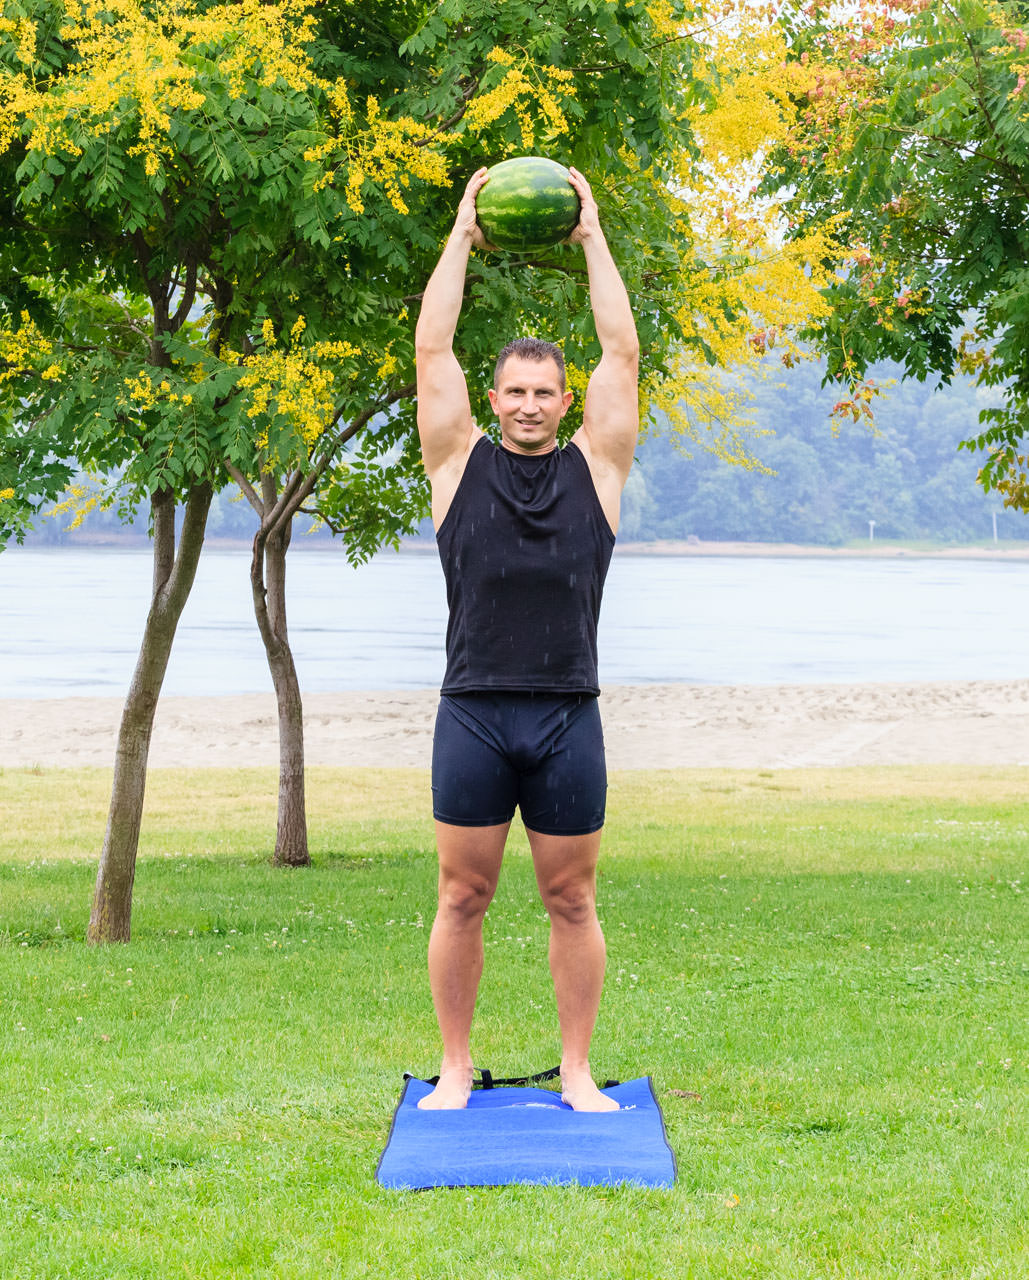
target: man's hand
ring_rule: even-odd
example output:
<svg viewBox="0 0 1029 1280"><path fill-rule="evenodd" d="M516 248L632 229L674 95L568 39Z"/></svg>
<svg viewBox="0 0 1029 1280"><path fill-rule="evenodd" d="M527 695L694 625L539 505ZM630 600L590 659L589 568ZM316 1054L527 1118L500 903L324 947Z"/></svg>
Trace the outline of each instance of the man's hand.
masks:
<svg viewBox="0 0 1029 1280"><path fill-rule="evenodd" d="M474 173L467 184L459 206L452 234L465 238L475 247L488 249L494 247L487 243L477 220L476 211L476 196L488 180L486 167L482 167Z"/></svg>
<svg viewBox="0 0 1029 1280"><path fill-rule="evenodd" d="M603 235L600 225L598 207L588 182L578 170L573 167L569 169L569 180L579 197L581 205L579 221L568 237L568 243L584 245L589 239Z"/></svg>

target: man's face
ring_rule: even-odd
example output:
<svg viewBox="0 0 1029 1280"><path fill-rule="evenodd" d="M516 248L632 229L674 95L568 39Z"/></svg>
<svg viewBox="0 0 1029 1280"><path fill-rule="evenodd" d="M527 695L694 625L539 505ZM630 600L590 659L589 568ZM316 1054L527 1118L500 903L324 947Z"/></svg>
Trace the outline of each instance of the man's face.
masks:
<svg viewBox="0 0 1029 1280"><path fill-rule="evenodd" d="M498 387L489 389L490 402L499 420L503 445L516 452L531 454L550 451L555 447L559 423L572 402L572 392L562 392L558 366L552 358L538 361L512 356L505 361L500 374Z"/></svg>

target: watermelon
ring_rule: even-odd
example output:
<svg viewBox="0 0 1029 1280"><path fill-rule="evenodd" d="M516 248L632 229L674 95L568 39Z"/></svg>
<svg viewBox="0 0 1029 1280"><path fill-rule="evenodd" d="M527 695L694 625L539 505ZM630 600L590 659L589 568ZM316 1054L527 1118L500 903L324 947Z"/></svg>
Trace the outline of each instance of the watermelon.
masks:
<svg viewBox="0 0 1029 1280"><path fill-rule="evenodd" d="M541 156L523 156L501 162L488 169L489 180L478 192L476 203L477 220L487 241L498 248L525 253L539 252L564 239L577 225L580 209L579 196L568 181L568 170L561 164Z"/></svg>

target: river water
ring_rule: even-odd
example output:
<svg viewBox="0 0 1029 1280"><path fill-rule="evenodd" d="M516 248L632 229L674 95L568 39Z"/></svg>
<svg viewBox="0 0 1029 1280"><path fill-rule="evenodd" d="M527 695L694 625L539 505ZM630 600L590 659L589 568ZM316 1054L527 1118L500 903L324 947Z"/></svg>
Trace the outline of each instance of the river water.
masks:
<svg viewBox="0 0 1029 1280"><path fill-rule="evenodd" d="M601 679L604 684L683 682L722 684L1008 679L1029 676L1029 562L929 559L704 557L619 554L612 560L600 628ZM131 676L147 606L151 571L149 551L13 548L0 555L0 698L123 695ZM288 595L291 642L304 691L434 687L442 676L446 607L441 570L434 552L382 553L360 569L349 568L342 553L332 549L290 551ZM183 615L163 691L173 695L215 695L267 690L271 685L250 604L247 551L206 549L196 585Z"/></svg>

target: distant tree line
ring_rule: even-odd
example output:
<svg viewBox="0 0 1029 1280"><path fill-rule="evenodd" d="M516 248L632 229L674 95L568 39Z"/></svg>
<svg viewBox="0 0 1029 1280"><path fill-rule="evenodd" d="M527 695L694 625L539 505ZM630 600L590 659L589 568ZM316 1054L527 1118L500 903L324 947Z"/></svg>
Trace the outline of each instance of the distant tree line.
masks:
<svg viewBox="0 0 1029 1280"><path fill-rule="evenodd" d="M940 389L929 383L899 382L885 389L875 403L875 426L847 421L834 437L830 416L837 393L820 386L822 367L811 363L763 383L751 383L755 427L775 434L752 441L752 452L773 474L731 465L700 451L686 458L668 438L656 436L641 442L623 501L621 541L686 540L784 542L831 546L869 537L869 521L874 521L875 538L961 543L993 538L993 512L997 512L997 536L1008 540L1029 538L1029 519L1023 512L1004 510L999 496L985 494L975 481L982 457L958 447L960 441L976 434L978 414L985 402L968 377ZM888 381L897 370L881 365L871 371L880 382Z"/></svg>
<svg viewBox="0 0 1029 1280"><path fill-rule="evenodd" d="M876 539L921 540L944 544L975 542L992 538L994 511L1000 539L1029 539L1029 517L1004 507L998 496L985 494L975 481L982 458L957 446L974 433L984 394L965 377L946 387L897 380L876 402L875 426L846 422L834 436L830 415L836 392L821 386L821 366L811 363L759 382L749 379L755 428L774 433L754 439L751 452L774 474L734 465L696 448L689 457L667 436L655 434L641 441L623 502L621 541L679 540L784 542L831 546L868 538L872 520ZM254 518L249 505L228 488L213 499L207 537L251 540ZM124 535L126 528L115 513L94 510L81 527L90 534ZM77 535L66 533L67 517L50 520L30 541L73 544ZM302 546L312 521L302 515L295 526ZM880 382L888 382L897 370L883 365L874 371ZM129 528L142 539L147 534L145 515ZM327 541L332 535L324 528L310 537ZM425 521L420 533L431 539L431 523Z"/></svg>

